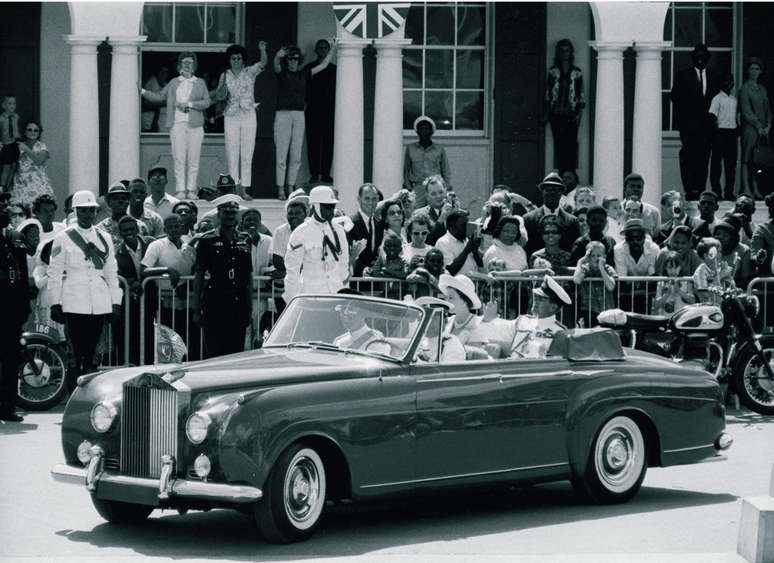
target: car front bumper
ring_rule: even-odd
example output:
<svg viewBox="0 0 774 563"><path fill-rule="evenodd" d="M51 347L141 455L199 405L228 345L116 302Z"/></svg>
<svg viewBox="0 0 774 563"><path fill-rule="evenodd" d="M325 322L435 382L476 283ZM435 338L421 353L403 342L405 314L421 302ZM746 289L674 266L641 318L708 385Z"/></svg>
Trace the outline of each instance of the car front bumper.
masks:
<svg viewBox="0 0 774 563"><path fill-rule="evenodd" d="M63 464L56 464L51 470L52 479L61 482L85 486L88 491L102 499L158 506L162 504L173 505L178 501L185 502L210 502L220 504L243 504L256 502L264 496L260 489L247 485L235 485L174 478L172 474L173 462L164 465L160 479L134 477L106 471L102 468L102 455L97 455L92 457L87 467L79 467Z"/></svg>

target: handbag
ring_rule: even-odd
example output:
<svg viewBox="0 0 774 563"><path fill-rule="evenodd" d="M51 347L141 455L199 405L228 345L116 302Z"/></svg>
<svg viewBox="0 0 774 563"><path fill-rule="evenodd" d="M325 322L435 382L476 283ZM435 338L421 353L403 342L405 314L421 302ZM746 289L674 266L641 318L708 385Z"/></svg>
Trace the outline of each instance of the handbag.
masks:
<svg viewBox="0 0 774 563"><path fill-rule="evenodd" d="M764 170L774 168L774 149L771 145L766 137L759 137L758 141L752 152L752 161L756 170Z"/></svg>

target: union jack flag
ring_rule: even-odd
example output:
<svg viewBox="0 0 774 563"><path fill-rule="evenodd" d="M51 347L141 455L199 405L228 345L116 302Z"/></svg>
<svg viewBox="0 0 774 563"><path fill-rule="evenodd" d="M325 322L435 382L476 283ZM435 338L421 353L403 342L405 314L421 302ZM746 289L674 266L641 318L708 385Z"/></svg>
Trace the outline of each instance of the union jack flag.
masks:
<svg viewBox="0 0 774 563"><path fill-rule="evenodd" d="M381 38L396 31L404 22L410 7L410 3L342 3L333 5L334 12L338 20L347 31L364 39L371 38Z"/></svg>

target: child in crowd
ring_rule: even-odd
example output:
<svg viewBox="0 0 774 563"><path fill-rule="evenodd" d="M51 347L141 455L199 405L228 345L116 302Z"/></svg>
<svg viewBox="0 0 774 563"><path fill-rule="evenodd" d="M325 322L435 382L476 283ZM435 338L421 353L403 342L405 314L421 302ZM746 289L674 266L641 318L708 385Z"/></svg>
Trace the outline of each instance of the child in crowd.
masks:
<svg viewBox="0 0 774 563"><path fill-rule="evenodd" d="M617 274L614 268L607 264L605 244L598 241L591 241L587 244L585 256L578 261L573 277L574 282L578 287L579 316L578 321L579 326L592 327L598 325L597 314L616 305L614 290L616 285Z"/></svg>
<svg viewBox="0 0 774 563"><path fill-rule="evenodd" d="M697 268L693 275L693 282L696 290L702 302L720 304L721 298L712 290L720 290L735 287L733 276L735 266L730 266L720 260L721 244L716 238L706 237L700 240L696 249L698 255L703 261Z"/></svg>
<svg viewBox="0 0 774 563"><path fill-rule="evenodd" d="M433 143L432 138L436 128L433 120L426 116L420 116L414 122L414 128L418 137L418 142L407 145L405 150L404 161L404 188L413 192L415 197L414 202L414 208L418 209L428 205L427 196L427 185L424 180L433 175L441 175L447 184L450 184L450 174L448 161L445 149Z"/></svg>
<svg viewBox="0 0 774 563"><path fill-rule="evenodd" d="M574 199L574 209L578 209L583 207L590 208L596 205L596 196L592 187L586 186L579 187L575 190Z"/></svg>
<svg viewBox="0 0 774 563"><path fill-rule="evenodd" d="M415 268L406 278L408 285L408 291L416 298L424 296L437 296L440 292L438 285L439 276L444 272L444 261L443 254L439 249L432 247L425 256L424 266Z"/></svg>
<svg viewBox="0 0 774 563"><path fill-rule="evenodd" d="M377 277L396 278L402 280L406 279L409 270L409 266L402 256L403 244L399 236L388 229L385 233L381 251L372 268L364 268L363 276ZM395 299L402 299L400 283L387 282L385 289L385 297Z"/></svg>
<svg viewBox="0 0 774 563"><path fill-rule="evenodd" d="M576 206L573 212L573 216L574 215L578 221L580 236L583 237L588 234L589 231L587 219L588 212L588 208L584 206L580 207Z"/></svg>
<svg viewBox="0 0 774 563"><path fill-rule="evenodd" d="M652 312L655 315L670 315L678 311L688 305L695 303L695 296L693 291L692 282L680 280L682 263L680 255L675 251L670 250L665 254L664 261L664 269L667 276L671 279L658 282Z"/></svg>
<svg viewBox="0 0 774 563"><path fill-rule="evenodd" d="M622 242L624 238L621 232L622 227L623 215L620 198L616 196L605 196L602 201L602 205L607 212L607 224L603 234L611 237L617 242Z"/></svg>
<svg viewBox="0 0 774 563"><path fill-rule="evenodd" d="M732 93L734 86L734 78L732 74L725 74L720 92L713 97L709 110L709 114L715 129L713 133L710 172L710 182L714 192L725 200L734 200L734 187L736 172L737 150L737 136L738 107L737 100ZM725 189L721 191L721 164L724 169Z"/></svg>
<svg viewBox="0 0 774 563"><path fill-rule="evenodd" d="M0 188L4 191L9 191L11 187L12 182L20 154L18 142L21 138L19 126L19 116L16 112L16 100L15 96L9 95L2 96L0 119Z"/></svg>

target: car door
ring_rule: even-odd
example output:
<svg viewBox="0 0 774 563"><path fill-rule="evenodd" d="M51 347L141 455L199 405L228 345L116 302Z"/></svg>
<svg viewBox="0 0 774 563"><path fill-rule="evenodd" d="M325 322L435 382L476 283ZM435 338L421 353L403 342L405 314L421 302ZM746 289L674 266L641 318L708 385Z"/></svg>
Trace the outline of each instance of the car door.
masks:
<svg viewBox="0 0 774 563"><path fill-rule="evenodd" d="M569 382L574 378L568 362L562 359L545 360L467 361L454 364L417 364L411 367L417 386L416 477L419 482L455 478L494 478L510 472L516 477L524 471L561 470L567 462L564 418Z"/></svg>

